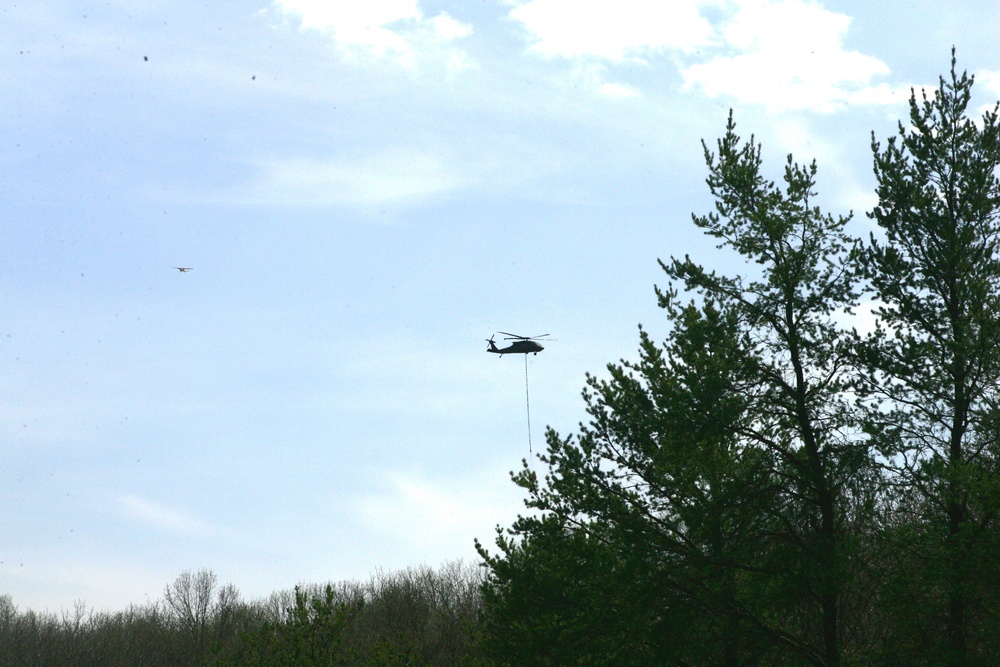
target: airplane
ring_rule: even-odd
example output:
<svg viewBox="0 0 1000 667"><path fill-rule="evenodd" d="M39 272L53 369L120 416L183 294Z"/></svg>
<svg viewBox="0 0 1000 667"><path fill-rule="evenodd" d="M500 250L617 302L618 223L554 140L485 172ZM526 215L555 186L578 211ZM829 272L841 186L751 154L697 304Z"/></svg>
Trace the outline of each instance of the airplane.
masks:
<svg viewBox="0 0 1000 667"><path fill-rule="evenodd" d="M188 272L194 269L192 268L194 267L172 267L183 273L184 272Z"/></svg>
<svg viewBox="0 0 1000 667"><path fill-rule="evenodd" d="M514 354L518 353L525 354L533 353L536 354L545 348L534 340L550 335L544 334L539 336L529 337L520 336L506 332L497 332L506 335L505 340L515 341L507 347L503 348L498 348L494 342L493 336L487 340L489 347L487 351L501 355L506 354Z"/></svg>

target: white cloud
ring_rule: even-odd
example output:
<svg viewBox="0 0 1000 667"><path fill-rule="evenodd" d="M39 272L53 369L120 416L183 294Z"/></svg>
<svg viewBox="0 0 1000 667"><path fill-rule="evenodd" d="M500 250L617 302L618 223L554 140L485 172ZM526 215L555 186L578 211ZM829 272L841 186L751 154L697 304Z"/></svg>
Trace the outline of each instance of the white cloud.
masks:
<svg viewBox="0 0 1000 667"><path fill-rule="evenodd" d="M977 86L984 87L987 89L989 95L993 97L1000 97L1000 71L982 70L975 73L976 82Z"/></svg>
<svg viewBox="0 0 1000 667"><path fill-rule="evenodd" d="M699 12L699 6L706 4L703 0L675 0L671 2L657 3L645 0L529 0L525 2L516 2L509 14L510 18L522 24L527 32L533 50L550 57L574 58L592 56L616 62L627 60L643 60L649 55L669 50L691 51L709 43L712 37L711 25Z"/></svg>
<svg viewBox="0 0 1000 667"><path fill-rule="evenodd" d="M497 524L509 523L519 511L523 512L520 490L501 471L491 471L480 479L450 483L446 486L409 473L389 472L383 474L379 493L358 497L355 502L355 509L371 530L406 546L408 552L424 553L430 561L448 559L470 551L474 536L489 545Z"/></svg>
<svg viewBox="0 0 1000 667"><path fill-rule="evenodd" d="M997 106L997 100L1000 100L1000 71L981 70L975 73L975 87L976 97L981 97L984 93L988 102L980 105L977 109L977 115L980 117L986 113L995 111Z"/></svg>
<svg viewBox="0 0 1000 667"><path fill-rule="evenodd" d="M872 84L874 78L890 74L888 66L878 58L845 49L844 42L851 20L849 16L827 10L812 0L740 0L732 17L721 26L720 32L729 53L685 68L682 73L688 87L698 86L710 97L729 96L746 103L760 104L775 110L807 110L829 112L848 104L866 105L895 103L906 99L908 87L892 88L884 84Z"/></svg>
<svg viewBox="0 0 1000 667"><path fill-rule="evenodd" d="M297 20L301 30L319 32L328 35L345 55L356 58L367 57L391 61L409 69L415 69L420 62L427 60L442 62L451 70L463 70L474 66L472 59L451 44L472 34L472 26L457 20L443 11L429 18L421 11L418 0L367 0L363 2L330 2L326 0L274 0L273 9L282 17Z"/></svg>
<svg viewBox="0 0 1000 667"><path fill-rule="evenodd" d="M641 90L632 85L608 79L606 63L614 64L645 65L654 56L677 51L686 53L709 45L714 38L711 23L699 13L699 6L717 4L717 0L678 0L668 3L652 3L642 0L513 0L509 18L522 25L531 51L549 58L561 58L576 61L571 74L575 84L602 96L613 98L633 98L642 96Z"/></svg>
<svg viewBox="0 0 1000 667"><path fill-rule="evenodd" d="M524 27L531 51L553 58L564 58L576 62L570 73L596 93L614 96L641 96L636 87L616 82L614 66L644 64L656 56L667 56L690 64L680 70L688 90L698 88L711 98L726 96L745 103L764 105L772 110L806 110L829 112L848 104L865 106L899 103L907 98L909 86L892 87L874 80L891 72L886 64L878 58L845 48L845 41L852 18L826 9L816 0L686 0L668 3L652 3L642 0L511 0L514 5L508 16Z"/></svg>

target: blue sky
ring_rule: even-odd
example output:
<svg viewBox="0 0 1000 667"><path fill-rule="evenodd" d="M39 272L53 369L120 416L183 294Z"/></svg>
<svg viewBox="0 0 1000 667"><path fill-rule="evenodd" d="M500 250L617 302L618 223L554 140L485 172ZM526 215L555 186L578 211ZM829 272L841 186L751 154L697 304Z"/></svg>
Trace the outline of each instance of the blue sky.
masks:
<svg viewBox="0 0 1000 667"><path fill-rule="evenodd" d="M70 609L77 599L103 610L152 600L184 569L210 568L249 599L302 582L365 578L376 570L475 559L473 537L490 543L495 525L509 525L522 506L508 475L528 453L524 360L485 354L485 338L500 330L559 339L528 360L533 444L540 449L545 424L569 434L585 416L580 396L585 374L635 352L639 322L658 337L666 330L652 288L663 281L656 259L686 254L728 271L743 271L695 231L689 216L710 211L700 139L715 142L732 107L740 133L760 138L769 167L777 177L787 153L819 164L820 202L833 214L856 211L853 233L866 236L871 227L863 212L873 204L870 132L884 140L906 116L909 87L934 86L956 45L960 66L977 75L976 107L1000 99L999 6L992 2L747 0L640 1L518 0L481 2L264 0L226 2L10 2L0 9L0 244L0 591L24 609Z"/></svg>

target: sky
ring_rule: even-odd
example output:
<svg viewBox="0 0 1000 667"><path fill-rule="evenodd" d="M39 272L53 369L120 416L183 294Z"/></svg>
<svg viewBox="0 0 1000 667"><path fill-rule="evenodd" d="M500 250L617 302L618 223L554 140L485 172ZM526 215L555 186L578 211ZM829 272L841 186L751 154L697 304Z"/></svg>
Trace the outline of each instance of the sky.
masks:
<svg viewBox="0 0 1000 667"><path fill-rule="evenodd" d="M653 289L668 284L656 261L684 255L729 274L748 270L697 232L690 216L711 211L701 140L713 147L732 108L739 135L760 140L769 176L779 179L786 155L818 164L818 202L832 215L855 214L850 232L867 237L874 194L870 137L885 141L907 117L910 88L935 87L956 47L959 68L976 75L975 109L1000 99L999 6L996 2L751 0L368 0L364 3L311 0L49 2L5 2L0 13L0 589L22 610L113 609L155 601L182 571L207 568L250 600L302 583L363 579L379 571L477 561L473 539L492 544L496 526L509 526L523 508L523 496L508 477L524 460L537 469L546 425L567 436L588 419L581 395L587 372L601 377L608 363L637 356L639 324L661 340L668 329ZM553 339L538 356L490 356L485 340L500 331Z"/></svg>

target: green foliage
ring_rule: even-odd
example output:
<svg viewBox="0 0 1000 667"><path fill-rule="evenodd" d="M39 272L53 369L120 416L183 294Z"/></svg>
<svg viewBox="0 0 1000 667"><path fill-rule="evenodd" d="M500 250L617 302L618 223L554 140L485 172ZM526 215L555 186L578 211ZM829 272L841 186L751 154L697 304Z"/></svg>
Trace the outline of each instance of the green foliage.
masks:
<svg viewBox="0 0 1000 667"><path fill-rule="evenodd" d="M574 437L548 432L543 478L525 463L513 480L526 491L529 513L496 537L497 554L477 545L490 573L484 588L486 636L495 656L514 664L754 665L997 664L1000 572L995 556L1000 540L1000 390L1000 183L1000 126L995 109L976 123L967 117L972 78L953 71L931 98L912 98L910 124L883 149L873 138L879 204L871 214L884 233L863 244L846 233L850 217L831 217L814 205L817 167L787 159L780 184L765 177L760 144L737 135L732 116L714 150L704 149L715 210L693 223L746 263L746 275L719 275L687 257L660 263L672 283L656 292L671 329L658 344L641 328L638 360L609 365L606 380L588 376L584 397L590 419ZM879 326L864 337L841 324L863 298L879 300Z"/></svg>
<svg viewBox="0 0 1000 667"><path fill-rule="evenodd" d="M344 632L347 626L363 607L363 599L347 602L336 599L332 585L327 585L322 596L311 596L296 587L294 606L288 608L284 619L279 622L266 622L257 630L246 635L244 642L234 657L230 657L223 664L254 666L293 667L335 667L353 664L353 656L344 647Z"/></svg>
<svg viewBox="0 0 1000 667"><path fill-rule="evenodd" d="M882 327L860 347L868 396L872 406L868 426L887 458L892 483L909 493L909 522L889 535L899 549L913 554L908 567L921 573L919 587L902 569L891 572L891 590L913 600L912 615L902 620L918 629L946 626L947 633L929 632L920 652L932 663L962 665L984 659L986 646L995 646L996 518L1000 508L1000 403L1000 258L997 253L1000 240L1000 129L996 108L985 113L978 124L967 115L974 78L956 73L954 52L949 80L942 79L933 97L911 98L909 127L899 126L899 137L890 138L884 148L872 137L879 204L871 214L886 238L872 238L862 258L865 275L882 305L879 312Z"/></svg>

